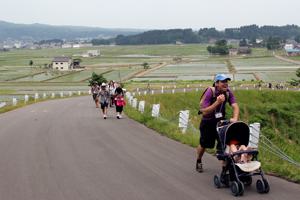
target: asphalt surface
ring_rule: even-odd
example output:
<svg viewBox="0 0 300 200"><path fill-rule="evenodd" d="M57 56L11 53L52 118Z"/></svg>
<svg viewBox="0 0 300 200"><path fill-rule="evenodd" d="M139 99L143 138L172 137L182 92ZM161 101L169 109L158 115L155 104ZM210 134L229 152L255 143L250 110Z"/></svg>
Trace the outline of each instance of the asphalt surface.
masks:
<svg viewBox="0 0 300 200"><path fill-rule="evenodd" d="M27 106L23 108L5 113L0 115L0 200L151 200L177 200L234 199L228 188L216 189L213 185L213 176L220 172L220 164L215 157L205 154L204 161L205 172L199 174L194 170L195 150L190 147L171 140L126 117L120 120L116 119L114 110L110 109L108 119L104 120L100 114L100 110L96 109L90 97L79 97L68 99L54 100ZM255 178L251 187L246 187L243 199L299 199L300 191L300 185L288 182L279 178L267 176L271 187L270 194L257 194L255 187Z"/></svg>

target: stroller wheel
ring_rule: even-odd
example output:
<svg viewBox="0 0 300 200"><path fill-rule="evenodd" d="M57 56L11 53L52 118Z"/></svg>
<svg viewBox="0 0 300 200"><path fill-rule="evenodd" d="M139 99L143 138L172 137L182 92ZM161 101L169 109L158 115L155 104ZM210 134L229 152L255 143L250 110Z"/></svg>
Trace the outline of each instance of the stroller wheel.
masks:
<svg viewBox="0 0 300 200"><path fill-rule="evenodd" d="M266 187L264 181L263 181L259 179L260 180L257 180L256 184L256 188L257 192L263 194L261 193L265 193L266 189Z"/></svg>
<svg viewBox="0 0 300 200"><path fill-rule="evenodd" d="M221 187L221 183L220 179L218 175L215 175L214 178L214 184L216 188L220 188Z"/></svg>
<svg viewBox="0 0 300 200"><path fill-rule="evenodd" d="M239 194L241 197L244 193L244 186L243 182L239 181L238 182L239 190Z"/></svg>
<svg viewBox="0 0 300 200"><path fill-rule="evenodd" d="M261 179L263 180L265 187L264 193L268 193L270 191L270 187L268 182L265 178Z"/></svg>
<svg viewBox="0 0 300 200"><path fill-rule="evenodd" d="M238 196L240 192L239 189L239 184L235 181L234 180L231 184L230 188L231 190L232 195L237 196Z"/></svg>

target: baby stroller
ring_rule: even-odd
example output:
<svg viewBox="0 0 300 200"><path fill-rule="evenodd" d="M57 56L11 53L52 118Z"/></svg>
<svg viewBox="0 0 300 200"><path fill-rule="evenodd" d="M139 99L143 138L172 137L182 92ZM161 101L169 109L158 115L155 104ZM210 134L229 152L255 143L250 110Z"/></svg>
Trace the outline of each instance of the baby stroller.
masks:
<svg viewBox="0 0 300 200"><path fill-rule="evenodd" d="M217 154L217 158L224 161L225 165L223 168L220 176L216 175L214 177L214 184L216 188L220 188L222 185L230 187L232 194L235 196L243 195L244 191L244 186L250 186L252 183L252 176L260 175L260 179L256 180L256 189L258 193L268 193L270 189L269 183L265 177L263 171L261 170L260 163L257 159L258 151L253 149L254 150L235 151L237 152L231 153L228 151L228 147L229 141L234 140L232 139L239 141L239 144L247 146L249 142L250 131L249 127L246 123L242 122L229 123L229 121L218 122L217 130L219 137L219 150ZM245 153L252 156L252 160L244 164L238 163L235 161L236 156L240 156Z"/></svg>

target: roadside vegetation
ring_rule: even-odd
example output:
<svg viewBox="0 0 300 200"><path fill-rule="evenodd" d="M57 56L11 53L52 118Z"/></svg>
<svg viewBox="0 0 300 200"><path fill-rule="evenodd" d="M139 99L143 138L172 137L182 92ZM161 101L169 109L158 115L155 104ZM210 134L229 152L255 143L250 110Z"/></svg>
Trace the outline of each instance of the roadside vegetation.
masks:
<svg viewBox="0 0 300 200"><path fill-rule="evenodd" d="M261 134L270 140L284 152L299 163L300 161L300 134L299 136L300 128L300 93L289 91L254 91L238 90L235 94L241 110L240 119L247 123L259 122L261 125ZM144 115L129 105L125 107L125 111L128 116L140 122L166 136L194 147L198 146L199 136L198 126L201 118L197 115L199 99L202 91L197 92L168 94L161 94L142 96L137 96L138 100L146 100L146 105ZM300 183L300 168L281 159L277 156L265 150L264 144L260 143L259 147L259 159L262 163L263 170L267 173L282 177L295 182ZM178 126L178 114L180 110L190 110L190 126L187 130L187 134L182 134ZM160 103L160 118L155 118L151 117L151 105ZM231 109L227 108L227 116L231 116ZM212 153L215 151L209 151Z"/></svg>

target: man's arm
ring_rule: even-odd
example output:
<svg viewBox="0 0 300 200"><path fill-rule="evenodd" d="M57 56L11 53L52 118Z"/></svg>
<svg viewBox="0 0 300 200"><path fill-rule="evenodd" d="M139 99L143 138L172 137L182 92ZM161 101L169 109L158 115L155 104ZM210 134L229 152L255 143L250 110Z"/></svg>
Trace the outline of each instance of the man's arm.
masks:
<svg viewBox="0 0 300 200"><path fill-rule="evenodd" d="M222 93L222 95L219 95L216 100L213 104L207 107L201 109L201 110L204 116L205 115L209 114L213 112L214 112L217 107L225 101L225 97Z"/></svg>
<svg viewBox="0 0 300 200"><path fill-rule="evenodd" d="M239 117L239 107L237 103L233 103L231 106L233 109L233 115L231 119L230 118L230 122L234 122L238 121Z"/></svg>

